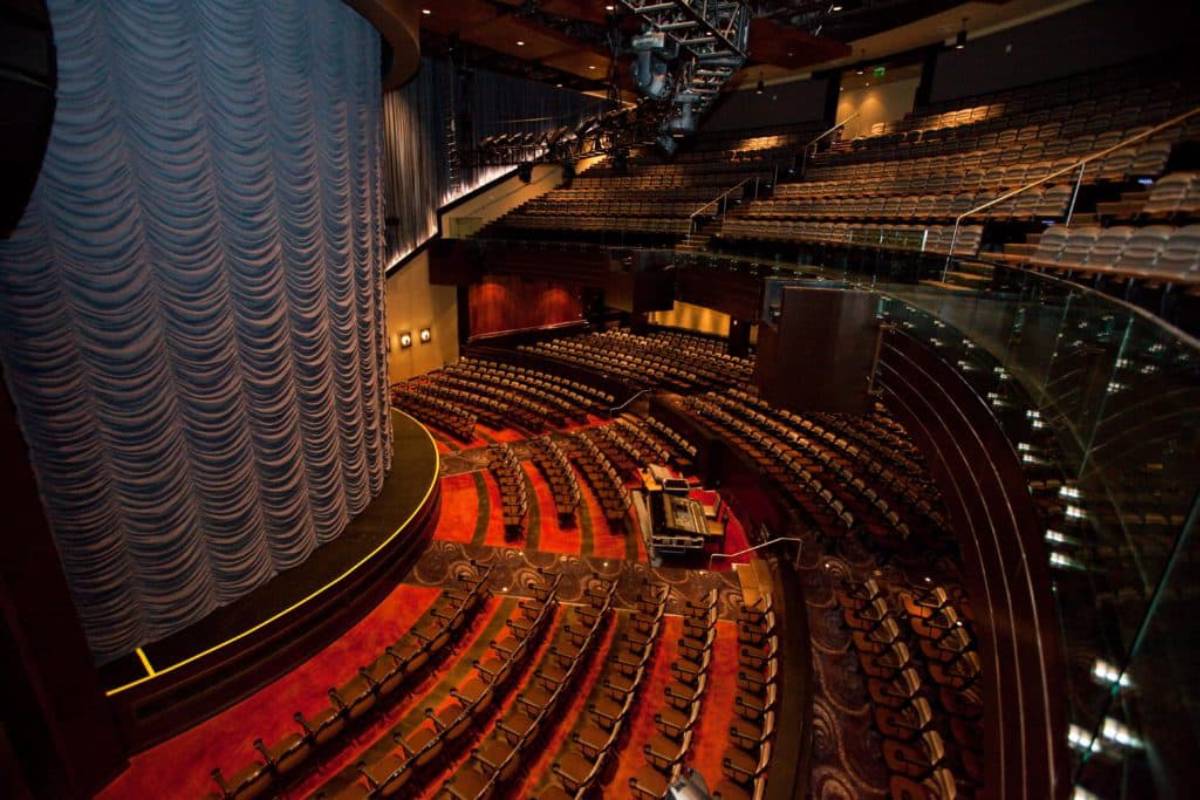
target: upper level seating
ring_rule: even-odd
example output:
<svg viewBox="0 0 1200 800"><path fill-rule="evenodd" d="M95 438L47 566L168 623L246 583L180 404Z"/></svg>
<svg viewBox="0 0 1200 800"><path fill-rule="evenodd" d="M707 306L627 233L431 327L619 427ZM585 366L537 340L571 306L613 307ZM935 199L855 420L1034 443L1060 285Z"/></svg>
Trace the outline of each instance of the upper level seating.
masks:
<svg viewBox="0 0 1200 800"><path fill-rule="evenodd" d="M1096 225L1052 226L1037 238L1036 244L1016 252L1007 249L1003 256L1006 260L1058 272L1094 275L1113 274L1171 280L1183 283L1200 283L1200 225L1195 224L1177 228L1163 225L1101 227Z"/></svg>
<svg viewBox="0 0 1200 800"><path fill-rule="evenodd" d="M991 253L1018 225L1033 230L1047 220L1061 220L1110 195L1115 187L1155 181L1182 157L1194 159L1194 143L1200 140L1200 114L1123 147L1119 144L1200 106L1200 95L1195 86L1153 71L1127 68L1043 85L916 111L898 126L882 126L871 135L835 145L811 159L803 181L776 186L770 195L736 207L711 232L718 241L755 240L946 254L969 256ZM1155 246L1149 233L1130 257L1128 268L1117 263L1111 240L1094 256L1072 264L1134 276L1178 280L1192 268L1191 231L1157 232L1162 243L1147 261L1144 246ZM1148 194L1131 193L1131 201L1107 205L1126 215L1137 213L1144 224L1168 215L1187 214L1197 203L1193 172L1160 179ZM957 217L1019 189L1020 193L971 214L955 240L952 224ZM1009 260L1022 261L1034 248L1018 245L1007 250ZM1072 166L1081 158L1117 148L1089 162L1081 176ZM1176 234L1180 238L1160 269L1159 254ZM1042 253L1041 264L1054 260L1051 254ZM1101 218L1122 219L1108 215L1100 202Z"/></svg>
<svg viewBox="0 0 1200 800"><path fill-rule="evenodd" d="M702 133L696 137L690 149L677 155L676 162L697 162L790 159L806 144L821 133L825 125L821 120L788 127L774 127L761 132Z"/></svg>
<svg viewBox="0 0 1200 800"><path fill-rule="evenodd" d="M711 214L718 209L710 203L728 191L727 204L742 201L751 185L775 182L778 162L790 164L798 148L812 136L812 125L774 133L751 137L699 136L694 150L664 163L650 151L637 155L620 168L611 159L599 163L578 176L567 186L558 188L511 211L485 229L485 236L527 235L536 232L547 232L551 235L592 237L603 234L626 234L668 241L686 236L692 229L691 215L706 210Z"/></svg>
<svg viewBox="0 0 1200 800"><path fill-rule="evenodd" d="M995 258L1053 272L1099 277L1109 274L1120 277L1139 277L1185 283L1200 283L1200 202L1200 179L1194 171L1167 174L1149 189L1123 193L1120 200L1098 203L1095 216L1108 227L1088 222L1067 226L1055 225L1021 243L1007 244Z"/></svg>
<svg viewBox="0 0 1200 800"><path fill-rule="evenodd" d="M1043 141L1080 134L1127 129L1141 125L1158 123L1194 107L1199 98L1194 84L1153 68L1125 64L1039 84L976 97L935 103L910 113L901 121L877 125L869 135L837 143L829 155L831 161L875 160L977 149L1016 142Z"/></svg>

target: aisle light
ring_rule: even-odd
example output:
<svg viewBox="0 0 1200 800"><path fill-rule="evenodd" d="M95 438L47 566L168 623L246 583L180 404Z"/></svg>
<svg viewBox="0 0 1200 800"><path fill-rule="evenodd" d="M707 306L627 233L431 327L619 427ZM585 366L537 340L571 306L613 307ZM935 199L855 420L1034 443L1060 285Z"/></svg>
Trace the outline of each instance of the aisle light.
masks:
<svg viewBox="0 0 1200 800"><path fill-rule="evenodd" d="M1115 666L1101 659L1097 659L1093 665L1092 674L1097 680L1109 686L1118 685L1123 689L1132 687L1132 683L1127 674L1122 672Z"/></svg>

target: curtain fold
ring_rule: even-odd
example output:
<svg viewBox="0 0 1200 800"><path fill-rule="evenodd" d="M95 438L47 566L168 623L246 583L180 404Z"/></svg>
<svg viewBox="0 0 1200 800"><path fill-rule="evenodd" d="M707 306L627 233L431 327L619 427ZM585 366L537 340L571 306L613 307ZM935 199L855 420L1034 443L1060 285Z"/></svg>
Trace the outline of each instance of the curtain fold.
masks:
<svg viewBox="0 0 1200 800"><path fill-rule="evenodd" d="M437 209L512 170L514 166L482 166L474 164L470 153L481 138L499 133L540 132L566 124L575 124L604 107L605 101L570 90L558 89L547 84L478 69L457 67L446 58L422 58L418 74L404 87L386 93L383 105L384 158L388 257L390 263L406 256L437 232Z"/></svg>
<svg viewBox="0 0 1200 800"><path fill-rule="evenodd" d="M313 554L378 492L390 459L383 296L384 252L378 33L339 0L193 0L49 0L58 58L58 109L38 185L16 232L0 245L0 354L66 574L93 651L102 663L183 628Z"/></svg>

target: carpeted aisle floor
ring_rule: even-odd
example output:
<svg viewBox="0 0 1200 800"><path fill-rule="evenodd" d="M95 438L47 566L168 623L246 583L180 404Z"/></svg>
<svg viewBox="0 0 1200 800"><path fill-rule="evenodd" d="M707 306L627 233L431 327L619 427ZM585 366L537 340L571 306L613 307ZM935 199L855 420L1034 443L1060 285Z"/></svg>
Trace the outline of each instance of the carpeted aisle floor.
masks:
<svg viewBox="0 0 1200 800"><path fill-rule="evenodd" d="M533 797L552 779L551 764L569 747L571 734L588 722L587 704L599 698L602 687L599 680L605 666L605 661L612 647L619 624L619 615L614 614L606 632L596 649L585 673L577 686L577 691L559 721L558 725L541 746L541 754L537 760L527 765L524 782L512 788L514 797Z"/></svg>
<svg viewBox="0 0 1200 800"><path fill-rule="evenodd" d="M511 597L493 597L480 615L480 622L457 643L454 653L441 661L437 669L399 703L382 716L332 759L287 795L298 800L322 789L331 797L359 778L354 766L359 761L374 762L394 748L391 738L392 732L410 733L425 721L425 708L439 709L448 701L451 689L459 685L472 669L473 661L483 657L491 641L503 632L505 623L516 611L516 599Z"/></svg>
<svg viewBox="0 0 1200 800"><path fill-rule="evenodd" d="M660 638L650 665L650 669L631 717L628 737L618 756L617 767L612 779L603 790L603 797L630 797L628 780L647 763L642 748L657 731L653 716L667 703L663 690L671 680L670 665L676 659L677 643L683 631L682 617L666 616Z"/></svg>
<svg viewBox="0 0 1200 800"><path fill-rule="evenodd" d="M735 715L734 703L737 692L738 655L737 628L733 621L722 620L717 623L717 635L714 643L709 675L696 735L687 763L702 773L710 789L720 782L722 775L722 760L730 741L728 731Z"/></svg>
<svg viewBox="0 0 1200 800"><path fill-rule="evenodd" d="M458 542L471 542L475 535L477 522L481 517L485 519L490 517L490 509L481 507L481 502L487 503L486 487L481 495L479 484L480 476L475 473L466 473L441 478L442 497L440 515L434 538Z"/></svg>
<svg viewBox="0 0 1200 800"><path fill-rule="evenodd" d="M297 710L310 715L327 703L326 689L349 678L356 666L369 661L407 630L430 606L439 593L438 589L401 585L347 633L283 677L199 725L132 758L130 768L98 795L101 800L160 798L199 798L216 788L209 771L219 766L228 774L250 762L257 754L252 747L253 738L261 737L269 743L297 727L291 716Z"/></svg>

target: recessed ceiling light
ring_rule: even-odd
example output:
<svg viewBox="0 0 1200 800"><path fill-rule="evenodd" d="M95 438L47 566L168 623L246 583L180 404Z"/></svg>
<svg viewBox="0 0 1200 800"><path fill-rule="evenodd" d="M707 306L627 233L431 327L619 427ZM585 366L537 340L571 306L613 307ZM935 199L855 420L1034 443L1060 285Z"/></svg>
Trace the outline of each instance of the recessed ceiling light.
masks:
<svg viewBox="0 0 1200 800"><path fill-rule="evenodd" d="M839 12L843 10L843 6L835 4L831 6L830 11L834 13Z"/></svg>
<svg viewBox="0 0 1200 800"><path fill-rule="evenodd" d="M516 42L517 46L521 47L525 46L526 43L522 40L519 40Z"/></svg>
<svg viewBox="0 0 1200 800"><path fill-rule="evenodd" d="M557 83L556 86L556 88L563 88L563 84L561 83Z"/></svg>
<svg viewBox="0 0 1200 800"><path fill-rule="evenodd" d="M611 12L615 10L615 6L611 4L609 4L605 6L605 10L609 12Z"/></svg>
<svg viewBox="0 0 1200 800"><path fill-rule="evenodd" d="M869 82L865 82L864 86L865 88L870 86L870 84Z"/></svg>
<svg viewBox="0 0 1200 800"><path fill-rule="evenodd" d="M593 65L589 65L588 64L587 69L591 70L595 70L597 68Z"/></svg>
<svg viewBox="0 0 1200 800"><path fill-rule="evenodd" d="M864 74L864 69L860 68L856 71L856 75L860 76Z"/></svg>
<svg viewBox="0 0 1200 800"><path fill-rule="evenodd" d="M794 52L790 51L786 53L788 57L792 57L794 56Z"/></svg>
<svg viewBox="0 0 1200 800"><path fill-rule="evenodd" d="M421 11L423 15L431 15L431 10L427 8L422 8Z"/></svg>

